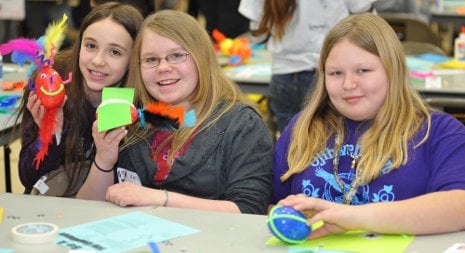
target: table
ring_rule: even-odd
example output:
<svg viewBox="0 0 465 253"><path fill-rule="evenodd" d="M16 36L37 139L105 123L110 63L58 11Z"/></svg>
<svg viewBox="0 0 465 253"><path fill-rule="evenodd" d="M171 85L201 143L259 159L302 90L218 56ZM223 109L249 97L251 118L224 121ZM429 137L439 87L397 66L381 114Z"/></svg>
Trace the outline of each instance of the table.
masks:
<svg viewBox="0 0 465 253"><path fill-rule="evenodd" d="M268 95L268 85L271 79L271 55L269 51L263 50L254 50L251 57L247 60L245 64L237 66L225 66L224 69L227 76L232 80L239 84L241 89L246 93L256 93L264 95Z"/></svg>
<svg viewBox="0 0 465 253"><path fill-rule="evenodd" d="M15 124L15 114L10 114L0 113L0 146L3 146L4 152L4 156L5 184L6 192L11 192L11 173L10 156L11 150L9 144L20 137L19 129L17 124ZM26 79L26 68L21 68L14 64L4 63L3 66L4 70L3 77L3 81L20 81ZM0 87L0 95L21 95L21 92L15 91L4 91Z"/></svg>
<svg viewBox="0 0 465 253"><path fill-rule="evenodd" d="M456 9L465 7L465 1L456 1L458 0L450 1L443 1L443 6L438 8L439 7L432 8L430 12L431 16L430 21L433 22L445 24L454 24L457 28L461 25L465 24L465 14L458 13Z"/></svg>
<svg viewBox="0 0 465 253"><path fill-rule="evenodd" d="M19 224L42 221L52 223L63 228L131 212L139 211L171 221L192 227L200 230L200 232L168 241L158 244L161 253L232 253L242 252L253 253L288 253L287 247L264 245L271 236L266 225L267 216L259 215L236 214L163 207L128 207L122 208L107 202L81 200L65 198L15 194L11 193L0 193L0 207L4 208L3 220L0 226L0 248L11 248L19 252L67 252L67 250L52 243L29 246L12 242L10 232L13 227ZM410 253L435 253L442 252L455 243L464 242L465 232L459 232L438 235L424 236L416 236L405 252ZM131 252L148 252L148 247L142 247Z"/></svg>
<svg viewBox="0 0 465 253"><path fill-rule="evenodd" d="M465 71L461 70L435 70L435 74L442 78L442 86L438 88L427 87L424 81L414 83L414 87L429 104L442 108L446 107L465 108ZM268 93L268 87L271 77L271 68L270 64L271 58L270 53L264 50L259 51L254 51L254 53L250 60L245 65L235 66L229 66L224 68L226 75L238 84L245 93L258 93L266 96Z"/></svg>
<svg viewBox="0 0 465 253"><path fill-rule="evenodd" d="M458 70L440 69L438 70L433 70L432 73L441 78L441 87L427 87L425 82L412 80L413 86L420 94L429 105L453 114L455 111L459 111L461 115L465 110L465 70Z"/></svg>

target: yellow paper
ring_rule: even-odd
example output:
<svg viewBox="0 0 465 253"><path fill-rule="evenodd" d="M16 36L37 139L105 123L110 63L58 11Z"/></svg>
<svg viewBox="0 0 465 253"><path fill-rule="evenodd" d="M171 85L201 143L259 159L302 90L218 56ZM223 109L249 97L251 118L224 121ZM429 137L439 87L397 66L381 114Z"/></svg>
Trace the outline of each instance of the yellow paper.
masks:
<svg viewBox="0 0 465 253"><path fill-rule="evenodd" d="M443 68L462 69L465 69L465 62L455 60L455 59L449 61L441 63L440 66Z"/></svg>
<svg viewBox="0 0 465 253"><path fill-rule="evenodd" d="M349 231L344 234L336 235L331 235L318 239L308 240L303 243L294 245L283 242L275 237L270 238L265 244L269 245L285 247L289 247L290 252L293 250L301 248L306 249L336 250L363 253L370 253L374 252L381 253L400 253L404 251L413 240L415 236L405 235L398 235L378 234L370 233L366 231Z"/></svg>
<svg viewBox="0 0 465 253"><path fill-rule="evenodd" d="M2 223L3 213L3 208L0 207L0 225Z"/></svg>

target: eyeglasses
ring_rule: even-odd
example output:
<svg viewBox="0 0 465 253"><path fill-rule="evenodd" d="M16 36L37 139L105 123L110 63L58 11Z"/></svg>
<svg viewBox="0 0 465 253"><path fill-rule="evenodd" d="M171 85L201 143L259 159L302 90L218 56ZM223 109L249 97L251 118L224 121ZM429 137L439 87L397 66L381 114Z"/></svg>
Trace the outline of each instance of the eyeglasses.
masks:
<svg viewBox="0 0 465 253"><path fill-rule="evenodd" d="M153 57L149 57L141 59L140 63L142 67L147 68L151 68L156 67L160 64L162 59L165 59L168 63L173 64L177 64L185 61L190 53L184 52L177 52L170 54L162 58Z"/></svg>

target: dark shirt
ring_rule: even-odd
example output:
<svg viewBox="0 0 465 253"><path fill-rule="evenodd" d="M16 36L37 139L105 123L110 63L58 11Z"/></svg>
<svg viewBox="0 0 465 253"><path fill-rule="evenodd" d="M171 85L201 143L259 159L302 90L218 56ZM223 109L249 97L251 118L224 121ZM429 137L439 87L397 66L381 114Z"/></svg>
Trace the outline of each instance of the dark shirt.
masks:
<svg viewBox="0 0 465 253"><path fill-rule="evenodd" d="M272 192L272 171L273 143L268 129L262 118L250 107L243 105L238 105L225 114L212 126L206 130L198 133L193 139L186 151L176 159L165 181L160 184L155 183L154 176L157 171L157 165L150 156L152 139L141 141L122 151L119 156L118 167L137 172L143 186L158 189L163 189L201 198L232 201L237 205L242 213L265 214Z"/></svg>
<svg viewBox="0 0 465 253"><path fill-rule="evenodd" d="M65 143L68 133L70 123L65 114L64 116L63 129L60 142L58 145L54 135L53 140L49 147L48 154L40 165L39 170L36 170L34 159L38 151L38 128L29 112L23 115L22 124L29 124L31 127L23 127L22 131L21 144L22 145L19 157L19 175L21 182L25 188L25 193L30 193L34 184L35 184L40 177L51 171L56 169L65 163ZM93 108L90 103L86 103L85 109L89 119L92 119L87 123L81 122L76 124L82 124L83 134L79 143L80 147L76 147L76 151L81 150L84 154L89 156L93 141L92 134L92 124L95 119L96 108Z"/></svg>

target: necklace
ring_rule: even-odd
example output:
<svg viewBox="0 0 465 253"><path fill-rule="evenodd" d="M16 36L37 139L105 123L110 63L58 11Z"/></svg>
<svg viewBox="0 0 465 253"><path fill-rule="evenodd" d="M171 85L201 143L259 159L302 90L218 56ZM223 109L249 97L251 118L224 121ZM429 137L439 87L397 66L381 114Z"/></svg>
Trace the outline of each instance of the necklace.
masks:
<svg viewBox="0 0 465 253"><path fill-rule="evenodd" d="M362 168L357 168L361 155L350 155L352 159L351 165L351 169L355 169L355 175L350 184L348 189L346 189L346 185L342 181L339 175L339 170L338 172L339 164L339 157L342 146L342 142L340 139L339 134L336 134L335 139L334 155L333 166L333 174L337 183L339 186L343 194L343 204L350 204L356 193L360 184L360 180L362 172Z"/></svg>

